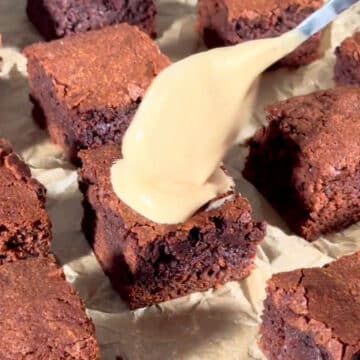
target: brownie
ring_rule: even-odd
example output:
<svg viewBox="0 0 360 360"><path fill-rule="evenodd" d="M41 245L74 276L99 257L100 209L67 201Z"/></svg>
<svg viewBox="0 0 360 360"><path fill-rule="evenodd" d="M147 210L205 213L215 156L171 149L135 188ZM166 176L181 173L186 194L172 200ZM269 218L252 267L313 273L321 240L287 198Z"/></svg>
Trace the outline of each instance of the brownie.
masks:
<svg viewBox="0 0 360 360"><path fill-rule="evenodd" d="M0 139L0 246L0 265L6 262L11 262L16 260L34 256L44 256L48 254L50 250L51 234L51 224L45 209L46 191L44 187L37 181L31 177L31 173L29 168L13 151L10 145L7 141Z"/></svg>
<svg viewBox="0 0 360 360"><path fill-rule="evenodd" d="M1 340L0 355L1 359L37 360L41 359L52 360L100 360L98 347L95 337L95 329L91 321L86 315L84 305L77 293L65 280L64 272L56 266L53 256L48 258L34 258L5 264L0 267L0 318L0 336Z"/></svg>
<svg viewBox="0 0 360 360"><path fill-rule="evenodd" d="M55 0L27 0L27 5L26 9L29 19L46 40L52 40L76 33L100 29L106 26L113 25L125 22L134 25L138 26L145 32L154 37L156 36L156 14L157 12L154 0Z"/></svg>
<svg viewBox="0 0 360 360"><path fill-rule="evenodd" d="M183 224L173 225L158 224L146 219L123 203L113 191L110 176L110 169L114 161L120 158L120 148L115 145L108 145L97 149L87 150L80 153L83 164L80 174L81 180L80 187L84 195L84 212L83 229L104 271L109 277L113 286L132 309L147 306L189 294L193 292L206 290L232 280L239 280L248 276L254 265L257 247L265 236L265 224L254 220L249 202L239 195L231 194L213 203L211 208L203 209Z"/></svg>
<svg viewBox="0 0 360 360"><path fill-rule="evenodd" d="M335 75L335 80L338 85L360 85L360 32L356 32L352 37L347 38L336 48L335 52L336 56Z"/></svg>
<svg viewBox="0 0 360 360"><path fill-rule="evenodd" d="M268 283L267 294L260 333L261 333L260 345L269 360L316 360L320 359L329 360L354 360L360 358L360 253L342 258L322 268L301 269L286 273L275 274Z"/></svg>
<svg viewBox="0 0 360 360"><path fill-rule="evenodd" d="M276 37L294 28L312 13L323 5L323 0L206 0L199 0L199 10L198 27L201 34L206 45L211 48L215 47L233 45L246 41L257 39ZM287 56L278 62L275 66L296 67L308 64L321 56L321 32L311 38L292 53Z"/></svg>
<svg viewBox="0 0 360 360"><path fill-rule="evenodd" d="M156 75L169 64L168 58L161 54L159 48L148 36L136 27L125 24L121 24L99 30L79 34L47 43L39 43L26 48L25 53L28 59L28 69L31 96L35 105L34 116L39 123L47 127L52 140L66 150L72 160L76 160L76 154L78 150L109 143L120 143L125 132L146 90Z"/></svg>
<svg viewBox="0 0 360 360"><path fill-rule="evenodd" d="M360 88L350 87L338 87L338 88L317 92L304 96L295 97L267 107L268 126L260 129L248 143L250 150L243 174L269 201L285 219L294 232L308 240L314 240L321 235L340 230L360 220Z"/></svg>

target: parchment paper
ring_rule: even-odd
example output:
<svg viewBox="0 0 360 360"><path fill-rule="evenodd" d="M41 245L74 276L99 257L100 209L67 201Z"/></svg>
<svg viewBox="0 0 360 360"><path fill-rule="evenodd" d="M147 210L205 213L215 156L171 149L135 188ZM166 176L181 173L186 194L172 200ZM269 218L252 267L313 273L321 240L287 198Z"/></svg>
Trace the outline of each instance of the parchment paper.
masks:
<svg viewBox="0 0 360 360"><path fill-rule="evenodd" d="M81 197L77 187L77 173L64 157L60 149L50 143L46 135L33 124L28 96L25 62L19 51L25 46L40 39L28 21L24 12L25 0L0 0L0 31L3 35L5 48L0 53L5 62L0 77L0 136L8 138L31 166L33 173L48 189L48 208L54 227L53 250L64 267L68 279L79 291L86 304L88 313L95 322L98 337L102 350L102 359L113 360L117 358L136 360L184 359L188 360L235 359L264 359L256 344L257 334L265 288L265 281L274 273L302 267L319 266L333 259L360 249L360 226L356 225L340 233L322 238L312 244L290 234L287 228L279 217L250 184L240 176L246 151L242 146L232 152L227 162L238 182L238 188L251 202L257 217L269 222L267 238L258 252L257 268L247 280L230 283L218 290L195 294L173 301L133 312L129 311L111 287L88 246L80 230L80 221L82 216ZM268 73L263 77L257 111L251 123L242 136L251 135L264 120L263 106L277 100L333 86L332 78L334 62L333 49L330 49L322 60L295 72L281 71ZM158 41L163 51L175 61L202 48L195 31L196 1L172 1L160 0L159 5L159 28L161 36ZM336 21L331 32L333 48L345 37L353 33L360 24L360 6L357 6Z"/></svg>

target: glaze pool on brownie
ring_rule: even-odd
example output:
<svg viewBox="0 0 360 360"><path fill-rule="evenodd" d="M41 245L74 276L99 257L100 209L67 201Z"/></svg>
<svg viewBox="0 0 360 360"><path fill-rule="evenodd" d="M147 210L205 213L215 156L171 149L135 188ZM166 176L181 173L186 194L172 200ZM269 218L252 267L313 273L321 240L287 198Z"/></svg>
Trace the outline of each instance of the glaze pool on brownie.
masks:
<svg viewBox="0 0 360 360"><path fill-rule="evenodd" d="M360 220L360 88L339 87L303 96L295 97L267 107L268 126L259 130L249 142L250 153L243 174L262 193L284 218L295 233L309 240L314 240L321 235L340 230Z"/></svg>
<svg viewBox="0 0 360 360"><path fill-rule="evenodd" d="M45 39L50 40L63 37L71 34L76 33L99 29L111 25L126 22L132 25L136 25L151 36L156 36L156 16L157 10L153 0L132 0L128 1L122 0L65 0L61 1L47 0L27 0L27 13L30 20Z"/></svg>
<svg viewBox="0 0 360 360"><path fill-rule="evenodd" d="M312 13L323 5L323 0L199 0L199 12L198 27L206 45L211 48L221 46L234 45L245 41L278 36L294 28ZM322 34L318 33L308 40L295 51L278 62L276 66L296 67L308 64L321 56L321 52Z"/></svg>
<svg viewBox="0 0 360 360"><path fill-rule="evenodd" d="M86 315L84 305L76 291L67 284L62 270L57 268L54 257L30 259L0 265L0 291L2 295L0 299L0 334L1 342L0 359L18 359L37 360L41 359L54 360L64 359L89 360L100 360L99 349L95 337L95 329L91 321Z"/></svg>
<svg viewBox="0 0 360 360"><path fill-rule="evenodd" d="M107 145L93 150L81 151L80 155L83 165L80 174L80 187L84 195L84 212L83 229L104 271L109 277L114 287L132 309L147 306L199 291L203 291L231 280L240 280L249 275L254 263L257 247L265 235L265 224L254 221L251 208L247 200L233 193L223 205L208 211L203 209L185 223L177 225L161 225L146 219L124 204L113 191L110 178L110 168L114 161L120 158L121 152L117 145Z"/></svg>
<svg viewBox="0 0 360 360"><path fill-rule="evenodd" d="M40 183L31 177L31 173L29 167L14 153L10 144L5 139L0 139L0 250L0 265L4 263L33 256L44 256L48 254L50 250L51 234L51 224L45 209L46 195L46 190Z"/></svg>
<svg viewBox="0 0 360 360"><path fill-rule="evenodd" d="M338 85L360 85L360 32L356 32L353 36L347 38L337 47L335 52L336 54L335 80Z"/></svg>
<svg viewBox="0 0 360 360"><path fill-rule="evenodd" d="M60 40L32 45L24 50L28 60L30 93L35 105L34 115L38 121L47 127L52 141L60 145L68 152L71 159L75 162L77 150L108 143L120 143L125 132L146 90L155 76L171 62L162 54L156 44L144 33L137 28L126 24L121 24L99 30L76 35Z"/></svg>
<svg viewBox="0 0 360 360"><path fill-rule="evenodd" d="M342 258L322 268L304 269L274 275L268 284L263 321L260 331L261 335L260 346L269 360L316 360L321 359L344 360L356 360L360 355L360 253Z"/></svg>

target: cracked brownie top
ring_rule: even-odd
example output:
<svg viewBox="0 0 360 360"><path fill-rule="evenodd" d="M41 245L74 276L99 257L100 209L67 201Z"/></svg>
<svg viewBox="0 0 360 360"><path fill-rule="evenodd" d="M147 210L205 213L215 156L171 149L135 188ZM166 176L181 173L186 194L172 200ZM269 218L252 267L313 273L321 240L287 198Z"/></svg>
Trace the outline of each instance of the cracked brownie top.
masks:
<svg viewBox="0 0 360 360"><path fill-rule="evenodd" d="M29 46L24 51L30 62L37 62L41 67L44 74L50 79L55 90L59 101L63 101L69 108L78 108L83 111L110 107L115 108L128 106L141 99L154 77L170 63L169 59L161 53L155 42L151 40L149 36L141 31L136 27L124 23L99 30L79 34L47 43L41 43Z"/></svg>
<svg viewBox="0 0 360 360"><path fill-rule="evenodd" d="M297 166L297 176L302 177L304 182L309 183L315 179L320 180L327 178L336 178L344 172L352 173L358 169L360 161L360 117L360 88L339 87L338 88L321 91L308 95L295 97L285 101L268 106L267 111L270 127L276 127L282 136L297 146L300 156Z"/></svg>
<svg viewBox="0 0 360 360"><path fill-rule="evenodd" d="M2 294L0 301L0 315L1 319L0 334L1 340L0 359L38 359L42 358L51 359L66 359L95 360L99 359L98 348L94 335L95 330L93 325L86 315L84 306L76 291L67 284L62 270L57 268L54 257L31 259L5 264L0 267L0 290Z"/></svg>
<svg viewBox="0 0 360 360"><path fill-rule="evenodd" d="M316 342L320 345L334 349L338 349L339 354L352 354L360 349L360 252L353 255L342 258L321 268L299 270L275 275L269 282L268 292L276 309L282 313L282 317L290 326L303 332L312 333L316 336Z"/></svg>
<svg viewBox="0 0 360 360"><path fill-rule="evenodd" d="M272 16L270 14L279 16L282 11L289 9L301 11L308 8L318 8L323 4L323 0L285 0L281 1L277 0L244 0L240 1L236 0L222 0L228 10L228 15L230 19L237 19L240 17L244 17L253 18L257 16L261 16L265 15Z"/></svg>

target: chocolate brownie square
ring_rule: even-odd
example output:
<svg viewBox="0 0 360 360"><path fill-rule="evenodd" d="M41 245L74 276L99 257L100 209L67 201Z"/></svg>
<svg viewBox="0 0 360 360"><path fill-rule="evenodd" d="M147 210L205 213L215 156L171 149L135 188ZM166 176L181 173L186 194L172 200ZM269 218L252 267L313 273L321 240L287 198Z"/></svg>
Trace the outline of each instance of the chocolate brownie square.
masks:
<svg viewBox="0 0 360 360"><path fill-rule="evenodd" d="M114 161L120 158L121 154L119 147L115 145L107 145L97 149L81 151L80 156L83 162L83 166L80 172L81 181L80 186L84 195L84 204L85 214L83 222L83 229L104 271L109 277L114 287L128 304L131 309L147 306L189 294L198 291L203 291L232 280L240 280L248 276L253 267L258 244L263 240L265 233L265 223L254 221L251 208L247 200L239 195L231 194L224 198L213 202L207 209L203 209L183 224L173 225L164 225L151 222L124 204L114 193L110 179L110 169Z"/></svg>
<svg viewBox="0 0 360 360"><path fill-rule="evenodd" d="M78 150L108 143L120 143L125 132L146 90L156 75L169 64L168 58L161 54L156 44L145 34L136 27L125 24L121 24L90 32L79 34L47 43L36 44L24 49L28 60L30 91L35 107L34 115L37 121L47 126L51 139L67 151L71 159L75 161Z"/></svg>
<svg viewBox="0 0 360 360"><path fill-rule="evenodd" d="M275 275L268 283L267 294L260 333L261 333L260 346L269 360L316 360L320 359L343 360L354 360L360 357L360 253L342 258L322 268L304 269Z"/></svg>
<svg viewBox="0 0 360 360"><path fill-rule="evenodd" d="M312 13L323 5L323 0L199 0L199 10L198 27L201 34L206 45L211 48L215 47L233 45L246 41L265 38L276 37L294 28ZM275 66L297 67L308 64L321 56L321 43L322 38L321 33L318 33L289 55L278 62Z"/></svg>
<svg viewBox="0 0 360 360"><path fill-rule="evenodd" d="M309 95L296 97L267 107L268 126L259 130L249 142L250 153L243 173L282 215L294 232L308 240L314 240L321 235L340 230L360 220L360 88L340 87L335 89L320 91Z"/></svg>
<svg viewBox="0 0 360 360"><path fill-rule="evenodd" d="M0 320L0 336L1 340L0 359L53 360L67 359L80 360L100 360L98 347L95 337L95 330L91 321L86 315L84 305L75 290L66 283L63 271L56 266L53 257L22 260L17 262L4 264L0 268Z"/></svg>
<svg viewBox="0 0 360 360"><path fill-rule="evenodd" d="M125 22L130 24L139 26L140 29L154 37L156 36L156 14L157 12L154 0L62 0L27 0L27 5L26 9L29 19L46 40L52 40L57 38L61 38L70 34L100 29L106 26L113 25Z"/></svg>
<svg viewBox="0 0 360 360"><path fill-rule="evenodd" d="M335 75L335 80L338 85L360 85L360 32L356 32L353 36L347 38L336 48L335 52L336 56Z"/></svg>
<svg viewBox="0 0 360 360"><path fill-rule="evenodd" d="M5 262L9 262L33 256L44 256L48 254L50 250L51 234L51 224L45 209L46 191L44 187L37 181L31 177L31 173L29 168L13 151L11 145L6 141L0 138L0 246L0 265Z"/></svg>

